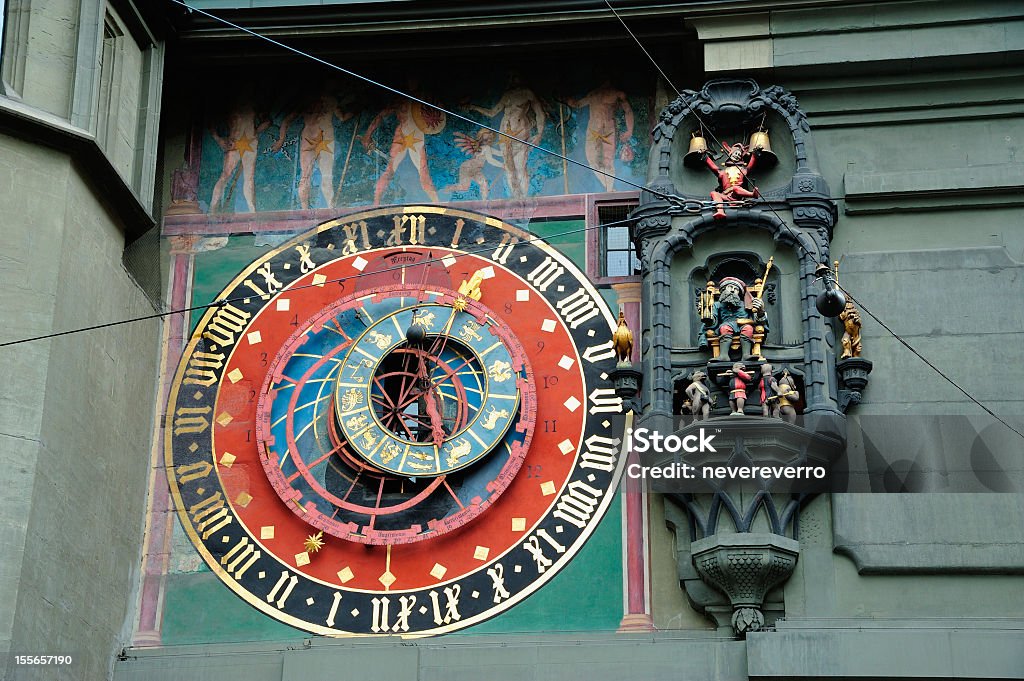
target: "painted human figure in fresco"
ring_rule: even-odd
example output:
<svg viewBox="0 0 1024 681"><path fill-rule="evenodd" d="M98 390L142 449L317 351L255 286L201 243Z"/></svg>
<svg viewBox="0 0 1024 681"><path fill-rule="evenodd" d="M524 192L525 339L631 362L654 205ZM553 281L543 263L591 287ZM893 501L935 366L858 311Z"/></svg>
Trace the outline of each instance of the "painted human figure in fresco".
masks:
<svg viewBox="0 0 1024 681"><path fill-rule="evenodd" d="M533 144L539 144L543 135L546 117L539 98L528 88L522 84L518 74L514 73L510 76L509 89L505 92L494 106L489 108L470 104L469 108L489 117L501 116L495 127L511 137L502 137L501 141L506 179L511 197L519 199L527 197L529 190L529 177L527 163L531 147L523 144L517 140L525 140Z"/></svg>
<svg viewBox="0 0 1024 681"><path fill-rule="evenodd" d="M259 136L269 125L269 120L260 118L250 102L240 101L226 117L227 134L222 136L214 126L210 128L211 135L224 152L223 167L220 175L213 188L209 209L211 213L223 208L222 203L226 190L229 195L240 182L248 212L255 212L255 165Z"/></svg>
<svg viewBox="0 0 1024 681"><path fill-rule="evenodd" d="M755 163L763 148L756 146L752 151L745 144L737 143L726 149L727 155L722 167L718 166L707 151L702 152L703 159L711 171L716 174L719 184L718 191L711 191L711 197L716 203L716 211L712 217L716 219L723 219L727 216L724 211L726 203L748 198L755 198L760 196L759 192L756 187L752 189L748 188L748 175L753 170Z"/></svg>
<svg viewBox="0 0 1024 681"><path fill-rule="evenodd" d="M711 308L711 316L702 319L703 327L698 341L701 348L706 348L708 344L707 331L712 331L719 337L719 359L725 361L729 359L729 350L735 335L739 334L744 358L753 358L752 350L755 325L761 326L766 333L770 327L762 299L753 297L748 293L745 283L736 277L724 277L719 283L719 296Z"/></svg>
<svg viewBox="0 0 1024 681"><path fill-rule="evenodd" d="M608 174L597 173L597 177L606 191L611 192L614 186L614 164L617 156L625 162L632 161L633 153L629 143L633 135L634 114L625 93L612 87L608 80L598 87L579 100L570 100L569 104L575 108L589 107L589 117L585 145L586 157L589 165L593 168ZM624 130L618 134L616 119L619 109L623 114Z"/></svg>
<svg viewBox="0 0 1024 681"><path fill-rule="evenodd" d="M471 156L460 164L458 172L458 183L451 185L444 190L450 193L455 191L464 192L469 190L474 183L478 186L481 200L488 200L490 186L483 170L488 164L500 168L504 167L502 156L494 145L496 134L490 130L481 128L474 137L458 132L454 133L455 145Z"/></svg>
<svg viewBox="0 0 1024 681"><path fill-rule="evenodd" d="M386 118L393 115L396 119L396 126L389 153L387 166L375 185L374 204L379 205L399 166L407 156L417 168L421 187L431 201L438 203L439 199L430 172L425 147L426 134L436 134L444 128L445 118L443 113L414 101L402 98L378 113L360 138L367 152L374 152L377 145L372 135ZM416 88L415 84L411 84L409 90L414 93Z"/></svg>
<svg viewBox="0 0 1024 681"><path fill-rule="evenodd" d="M335 191L333 183L333 170L335 158L335 142L334 119L344 122L354 114L342 110L336 98L327 94L312 97L301 110L290 113L282 120L278 137L271 147L271 151L277 152L284 146L287 130L296 117L301 116L303 125L298 141L300 172L298 187L299 204L302 209L309 209L314 165L320 169L320 189L327 207L333 207Z"/></svg>

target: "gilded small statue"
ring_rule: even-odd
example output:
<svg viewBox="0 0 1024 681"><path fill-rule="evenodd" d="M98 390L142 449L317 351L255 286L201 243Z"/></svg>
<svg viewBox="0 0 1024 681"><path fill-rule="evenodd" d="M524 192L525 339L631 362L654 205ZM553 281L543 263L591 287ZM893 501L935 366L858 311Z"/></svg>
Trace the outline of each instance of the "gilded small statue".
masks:
<svg viewBox="0 0 1024 681"><path fill-rule="evenodd" d="M795 404L800 398L799 392L796 391L795 382L787 370L783 372L783 377L777 381L777 396L773 412L773 416L789 423L795 423L797 415Z"/></svg>
<svg viewBox="0 0 1024 681"><path fill-rule="evenodd" d="M843 350L840 358L860 357L862 353L861 322L859 311L851 300L847 300L843 310L838 316L844 327L844 333L841 340ZM834 260L835 280L838 285L839 279L839 262Z"/></svg>
<svg viewBox="0 0 1024 681"><path fill-rule="evenodd" d="M613 347L620 365L630 365L633 349L633 335L626 322L624 312L620 310L618 320L618 326L612 335Z"/></svg>

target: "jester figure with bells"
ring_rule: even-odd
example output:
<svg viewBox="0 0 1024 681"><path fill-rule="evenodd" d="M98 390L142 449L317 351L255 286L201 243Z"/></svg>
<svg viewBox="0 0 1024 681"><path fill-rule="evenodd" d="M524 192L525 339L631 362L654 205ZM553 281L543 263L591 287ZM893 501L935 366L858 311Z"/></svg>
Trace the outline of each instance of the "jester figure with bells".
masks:
<svg viewBox="0 0 1024 681"><path fill-rule="evenodd" d="M702 152L703 159L709 169L717 176L719 184L718 190L710 192L717 211L713 214L713 219L723 219L727 216L723 209L730 203L760 196L757 187L748 188L748 176L764 149L758 145L752 150L740 142L730 146L725 146L726 158L723 162L722 167L718 166L707 151Z"/></svg>
<svg viewBox="0 0 1024 681"><path fill-rule="evenodd" d="M729 351L735 335L739 334L742 350L743 358L753 360L761 359L752 354L753 340L755 326L761 326L766 334L769 328L769 322L765 312L763 300L759 297L753 297L742 280L735 277L725 277L718 283L719 293L718 299L705 311L710 310L710 316L702 319L703 327L700 332L699 347L705 350L708 346L708 330L719 336L719 361L729 361Z"/></svg>

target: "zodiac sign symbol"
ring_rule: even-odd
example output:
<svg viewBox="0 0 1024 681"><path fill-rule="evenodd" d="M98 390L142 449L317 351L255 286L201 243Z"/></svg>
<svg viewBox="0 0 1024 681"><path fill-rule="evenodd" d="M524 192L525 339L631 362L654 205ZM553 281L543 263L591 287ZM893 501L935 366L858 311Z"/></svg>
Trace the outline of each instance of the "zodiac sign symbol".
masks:
<svg viewBox="0 0 1024 681"><path fill-rule="evenodd" d="M478 341L483 341L483 338L476 332L479 330L480 326L471 321L467 321L460 331L459 336L464 340L468 340L472 339Z"/></svg>
<svg viewBox="0 0 1024 681"><path fill-rule="evenodd" d="M401 448L394 443L386 443L381 452L381 460L383 464L387 464L401 453Z"/></svg>
<svg viewBox="0 0 1024 681"><path fill-rule="evenodd" d="M407 462L406 465L416 470L425 471L431 470L435 467L427 464L419 464L412 462Z"/></svg>
<svg viewBox="0 0 1024 681"><path fill-rule="evenodd" d="M358 388L351 388L342 395L341 402L341 411L346 413L350 411L360 404L362 395Z"/></svg>
<svg viewBox="0 0 1024 681"><path fill-rule="evenodd" d="M349 419L346 424L348 429L352 431L357 431L366 426L368 421L368 418L366 414L360 414Z"/></svg>
<svg viewBox="0 0 1024 681"><path fill-rule="evenodd" d="M363 447L367 449L371 448L375 445L377 441L377 437L373 430L369 430L364 433L363 438Z"/></svg>
<svg viewBox="0 0 1024 681"><path fill-rule="evenodd" d="M383 334L375 331L371 331L368 337L371 343L373 343L378 349L385 350L392 344L392 336L389 334Z"/></svg>
<svg viewBox="0 0 1024 681"><path fill-rule="evenodd" d="M488 374L493 381L502 382L507 380L512 376L511 367L509 363L499 359L492 363L488 369Z"/></svg>
<svg viewBox="0 0 1024 681"><path fill-rule="evenodd" d="M481 424L484 429L493 431L499 419L506 418L510 415L507 409L496 410L494 406L490 404L489 410Z"/></svg>
<svg viewBox="0 0 1024 681"><path fill-rule="evenodd" d="M412 321L412 324L420 326L426 330L432 329L435 321L435 313L428 311L415 314Z"/></svg>
<svg viewBox="0 0 1024 681"><path fill-rule="evenodd" d="M372 366L371 360L364 358L354 363L347 363L346 368L350 369L350 377L354 376L360 369ZM362 383L364 380L364 376L355 376L354 380L358 383Z"/></svg>
<svg viewBox="0 0 1024 681"><path fill-rule="evenodd" d="M410 452L410 456L417 459L421 460L426 461L432 460L433 456L419 452L412 451L414 452Z"/></svg>
<svg viewBox="0 0 1024 681"><path fill-rule="evenodd" d="M470 442L463 438L451 444L451 448L447 450L448 455L446 462L449 467L453 467L458 465L460 459L464 457L470 453L472 446Z"/></svg>

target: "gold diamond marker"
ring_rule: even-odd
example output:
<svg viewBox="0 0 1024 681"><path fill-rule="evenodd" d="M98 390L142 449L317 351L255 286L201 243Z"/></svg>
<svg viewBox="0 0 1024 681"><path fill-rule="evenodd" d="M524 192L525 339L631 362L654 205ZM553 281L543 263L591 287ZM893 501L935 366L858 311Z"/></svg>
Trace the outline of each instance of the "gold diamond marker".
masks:
<svg viewBox="0 0 1024 681"><path fill-rule="evenodd" d="M243 508L247 507L253 498L248 492L242 491L236 498L235 503Z"/></svg>
<svg viewBox="0 0 1024 681"><path fill-rule="evenodd" d="M297 567L302 567L310 563L310 558L308 552L303 552L295 555L295 563Z"/></svg>
<svg viewBox="0 0 1024 681"><path fill-rule="evenodd" d="M275 533L275 526L265 526L261 527L260 534L261 540L267 540L274 539Z"/></svg>
<svg viewBox="0 0 1024 681"><path fill-rule="evenodd" d="M354 579L354 574L350 567L346 567L341 570L336 574L342 584L344 584Z"/></svg>
<svg viewBox="0 0 1024 681"><path fill-rule="evenodd" d="M194 452L198 450L199 447L197 443L192 443L188 448L190 452Z"/></svg>
<svg viewBox="0 0 1024 681"><path fill-rule="evenodd" d="M484 561L488 559L490 548L482 546L477 546L474 552L473 557L477 560Z"/></svg>
<svg viewBox="0 0 1024 681"><path fill-rule="evenodd" d="M429 574L436 579L440 580L443 579L447 571L446 567L436 562Z"/></svg>
<svg viewBox="0 0 1024 681"><path fill-rule="evenodd" d="M232 422L233 418L228 412L224 412L216 419L217 423L224 427L225 427Z"/></svg>
<svg viewBox="0 0 1024 681"><path fill-rule="evenodd" d="M227 374L232 384L234 384L241 380L244 376L240 369L236 368Z"/></svg>
<svg viewBox="0 0 1024 681"><path fill-rule="evenodd" d="M220 460L220 465L225 467L229 469L237 458L231 453L225 452L222 456Z"/></svg>
<svg viewBox="0 0 1024 681"><path fill-rule="evenodd" d="M386 589L390 589L390 588L398 579L388 570L381 575L378 580Z"/></svg>
<svg viewBox="0 0 1024 681"><path fill-rule="evenodd" d="M548 481L541 484L541 491L544 496L549 496L555 494L557 490L555 485L553 481Z"/></svg>
<svg viewBox="0 0 1024 681"><path fill-rule="evenodd" d="M511 528L513 532L520 532L525 531L526 527L526 518L516 517L512 519L511 524Z"/></svg>

